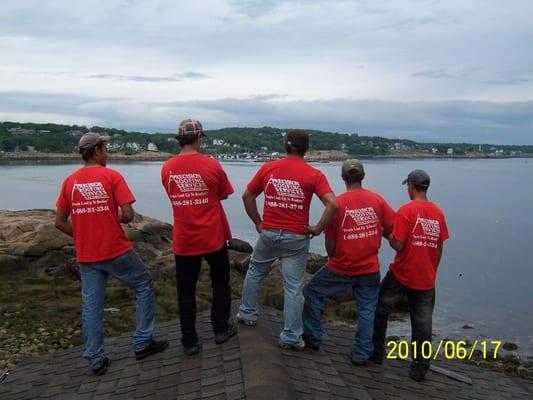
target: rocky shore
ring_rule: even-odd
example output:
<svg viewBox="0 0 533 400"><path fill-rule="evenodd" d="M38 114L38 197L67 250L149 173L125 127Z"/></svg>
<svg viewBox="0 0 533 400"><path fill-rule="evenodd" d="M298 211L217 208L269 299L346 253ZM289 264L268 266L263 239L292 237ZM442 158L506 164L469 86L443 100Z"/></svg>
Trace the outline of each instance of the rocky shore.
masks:
<svg viewBox="0 0 533 400"><path fill-rule="evenodd" d="M68 348L81 344L80 299L79 272L72 239L54 228L54 210L35 209L19 211L0 211L0 343L0 371L13 366L24 357L62 348ZM153 277L156 296L157 320L161 322L179 317L176 299L174 256L171 251L171 225L152 218L137 214L132 222L124 226L126 232L136 250L148 266ZM108 283L105 314L105 335L110 336L130 331L134 325L135 313L135 304L133 292L111 278ZM237 300L241 295L243 279L249 265L252 247L248 242L233 238L229 243L232 297ZM355 314L351 290L326 300L325 319L343 324L354 324ZM280 269L280 263L276 261L264 285L261 295L260 303L282 310L283 305L283 281ZM518 373L526 377L532 375L532 363L524 361L511 353L492 361L485 361L478 358L472 361L481 366L495 370ZM197 288L197 299L198 311L209 309L211 302L211 287L208 272L208 265L203 265ZM311 253L308 257L306 272L306 280L325 264L326 257ZM405 300L398 308L396 317L401 317L408 307Z"/></svg>
<svg viewBox="0 0 533 400"><path fill-rule="evenodd" d="M35 209L20 211L0 211L0 317L0 342L7 344L0 349L0 369L13 365L24 356L61 348L67 348L81 343L79 275L72 239L54 228L54 210ZM135 249L150 268L156 291L157 319L162 322L177 317L174 256L171 251L171 225L137 214L133 222L123 226ZM135 317L133 296L130 290L110 278L107 292L105 322L106 335L115 335L132 329ZM232 295L234 299L240 298L243 279L248 267L252 248L250 244L237 238L229 242ZM280 263L276 262L265 283L261 296L262 304L279 309L283 308L283 288ZM325 316L330 320L353 321L355 316L351 291L348 291L328 300ZM207 265L203 266L197 289L197 304L200 311L211 306L211 288ZM309 254L307 266L307 279L325 263L325 257L315 254Z"/></svg>

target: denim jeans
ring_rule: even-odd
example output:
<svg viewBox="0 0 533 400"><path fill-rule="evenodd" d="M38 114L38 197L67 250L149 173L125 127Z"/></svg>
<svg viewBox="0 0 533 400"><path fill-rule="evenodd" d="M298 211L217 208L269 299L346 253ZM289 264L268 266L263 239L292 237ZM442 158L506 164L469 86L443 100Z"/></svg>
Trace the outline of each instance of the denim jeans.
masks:
<svg viewBox="0 0 533 400"><path fill-rule="evenodd" d="M304 301L302 292L309 248L309 239L308 235L297 234L280 230L263 230L254 249L243 286L242 299L239 312L245 319L256 321L258 317L258 296L264 280L267 276L274 261L279 258L281 262L284 290L284 327L279 337L280 343L291 344L296 344L300 342L303 331L302 314Z"/></svg>
<svg viewBox="0 0 533 400"><path fill-rule="evenodd" d="M385 355L385 340L389 314L393 311L394 306L399 302L402 294L406 294L408 298L408 302L411 324L411 338L412 342L416 342L416 353L417 357L413 360L412 366L418 366L425 370L429 370L431 357L427 358L422 357L422 346L424 341L432 341L432 317L435 301L435 289L425 290L417 290L409 288L399 283L392 272L389 270L382 282L379 297L374 325L374 330L373 339L376 355L383 358Z"/></svg>
<svg viewBox="0 0 533 400"><path fill-rule="evenodd" d="M357 308L357 330L354 337L352 353L354 359L361 362L365 361L374 353L374 347L372 343L372 337L376 304L378 299L380 278L379 272L357 276L343 276L323 266L313 277L304 289L305 304L303 316L304 332L308 340L313 344L319 346L322 341L323 330L321 320L324 309L324 298L332 296L351 287Z"/></svg>
<svg viewBox="0 0 533 400"><path fill-rule="evenodd" d="M85 348L83 356L89 361L93 369L98 367L104 357L103 319L106 283L109 275L111 275L131 289L135 290L136 302L136 329L133 336L133 345L134 351L143 350L151 341L154 329L154 295L152 279L145 265L135 251L132 250L114 259L93 263L80 263L82 306L82 325Z"/></svg>
<svg viewBox="0 0 533 400"><path fill-rule="evenodd" d="M226 243L220 250L207 254L191 256L175 256L179 313L182 336L181 340L184 347L190 347L198 343L198 336L196 330L196 286L201 267L202 259L205 258L210 267L210 276L212 287L211 321L213 326L213 330L215 334L223 333L227 331L231 305L231 291L229 283L230 269L228 252Z"/></svg>

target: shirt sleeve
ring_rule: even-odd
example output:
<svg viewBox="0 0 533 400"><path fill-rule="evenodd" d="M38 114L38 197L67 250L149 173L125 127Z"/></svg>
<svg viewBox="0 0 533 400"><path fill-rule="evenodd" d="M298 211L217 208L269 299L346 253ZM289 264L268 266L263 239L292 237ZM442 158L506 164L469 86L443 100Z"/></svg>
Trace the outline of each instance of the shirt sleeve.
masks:
<svg viewBox="0 0 533 400"><path fill-rule="evenodd" d="M66 181L64 181L61 188L58 198L56 202L56 208L66 213L70 213L71 209L70 204L68 200L68 196L66 192Z"/></svg>
<svg viewBox="0 0 533 400"><path fill-rule="evenodd" d="M406 242L409 234L410 229L410 225L409 220L401 208L396 215L394 219L394 226L392 234L393 234L394 238L402 242Z"/></svg>
<svg viewBox="0 0 533 400"><path fill-rule="evenodd" d="M393 227L396 214L395 212L387 202L382 198L381 199L382 223L383 228L388 228Z"/></svg>
<svg viewBox="0 0 533 400"><path fill-rule="evenodd" d="M129 188L124 178L119 174L115 183L114 188L114 195L117 206L121 206L135 202L135 198L133 194Z"/></svg>
<svg viewBox="0 0 533 400"><path fill-rule="evenodd" d="M319 197L321 197L328 193L333 192L324 174L320 171L318 171L316 183L315 192L318 196Z"/></svg>
<svg viewBox="0 0 533 400"><path fill-rule="evenodd" d="M228 178L226 173L220 164L220 163L217 162L219 170L219 181L218 192L217 194L219 198L224 198L234 193L234 190Z"/></svg>
<svg viewBox="0 0 533 400"><path fill-rule="evenodd" d="M247 188L249 191L255 194L259 194L264 191L263 185L264 169L266 164L260 168L250 182L248 183Z"/></svg>

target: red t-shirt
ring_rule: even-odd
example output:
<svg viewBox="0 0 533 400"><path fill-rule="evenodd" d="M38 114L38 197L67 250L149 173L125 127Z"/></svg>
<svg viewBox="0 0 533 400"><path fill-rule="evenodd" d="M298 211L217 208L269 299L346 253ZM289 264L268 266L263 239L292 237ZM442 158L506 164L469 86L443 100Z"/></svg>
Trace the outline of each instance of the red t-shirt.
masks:
<svg viewBox="0 0 533 400"><path fill-rule="evenodd" d="M173 254L186 256L204 254L220 250L226 241L231 239L231 231L221 203L220 198L225 198L234 192L233 188L219 162L205 155L197 153L190 154L180 154L168 160L163 166L161 172L162 183L170 199L173 211Z"/></svg>
<svg viewBox="0 0 533 400"><path fill-rule="evenodd" d="M134 197L121 174L114 170L101 166L82 167L66 178L56 203L56 207L60 210L71 215L74 242L78 261L82 263L105 261L115 258L131 250L132 246L121 226L118 216L118 207L135 201Z"/></svg>
<svg viewBox="0 0 533 400"><path fill-rule="evenodd" d="M334 256L327 263L327 268L344 275L361 275L379 272L378 252L381 242L383 229L392 227L394 220L395 212L383 198L378 194L366 189L346 192L337 197L339 208L335 218L325 231L326 237L333 237L336 243Z"/></svg>
<svg viewBox="0 0 533 400"><path fill-rule="evenodd" d="M262 227L266 229L279 229L301 234L308 232L305 227L309 222L309 207L314 192L320 197L332 191L326 178L322 172L312 167L299 157L289 156L280 160L265 163L258 171L247 187L250 192L258 194L264 191L264 205Z"/></svg>
<svg viewBox="0 0 533 400"><path fill-rule="evenodd" d="M434 204L428 201L411 201L399 209L396 215L393 231L394 238L404 243L404 249L397 254L390 268L399 282L406 287L418 290L429 290L435 287L438 253L438 245L449 238L448 230L443 212Z"/></svg>

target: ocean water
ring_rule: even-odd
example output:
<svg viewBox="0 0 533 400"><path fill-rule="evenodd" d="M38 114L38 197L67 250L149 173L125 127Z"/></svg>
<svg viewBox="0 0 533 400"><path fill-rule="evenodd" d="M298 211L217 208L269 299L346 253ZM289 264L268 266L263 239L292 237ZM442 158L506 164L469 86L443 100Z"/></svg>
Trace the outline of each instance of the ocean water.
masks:
<svg viewBox="0 0 533 400"><path fill-rule="evenodd" d="M477 337L518 342L523 353L533 354L533 212L533 160L523 159L477 160L371 160L365 161L366 175L364 186L383 195L395 209L408 201L406 188L400 184L411 169L424 168L433 179L428 196L441 207L446 215L451 237L445 244L443 259L438 272L436 305L434 317L434 327L437 335L459 339ZM53 208L63 178L80 166L75 163L19 163L0 164L0 209ZM134 163L110 163L108 167L118 169L125 177L137 199L134 208L140 213L169 222L172 218L170 205L160 182L160 169L163 162L138 162ZM255 163L223 163L236 192L223 203L235 237L254 243L257 237L254 227L245 214L240 197L246 185L261 164ZM344 191L339 163L313 164L325 173L336 194ZM393 258L393 252L384 241L380 254L383 274ZM316 197L312 202L311 222L317 222L323 207ZM322 236L312 239L311 252L325 253ZM409 332L405 325L397 327L400 332ZM462 330L464 324L472 325L474 329ZM258 201L262 207L262 196Z"/></svg>

